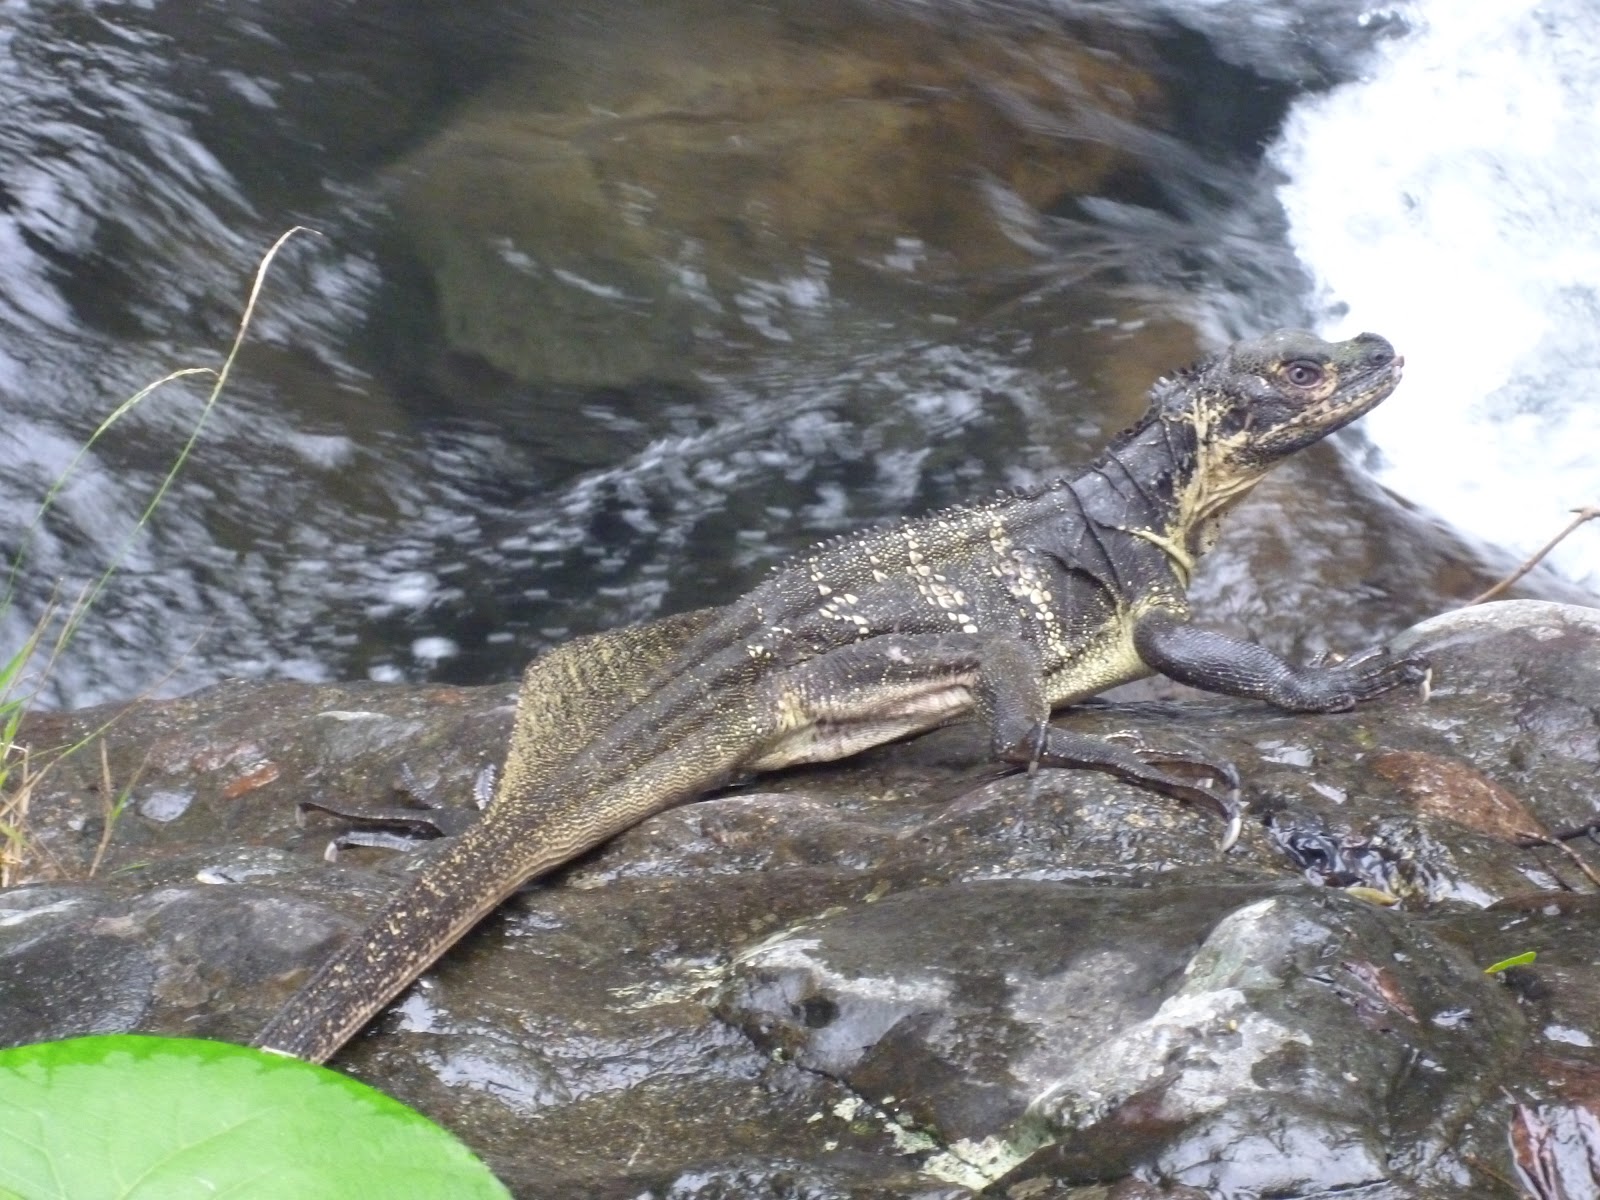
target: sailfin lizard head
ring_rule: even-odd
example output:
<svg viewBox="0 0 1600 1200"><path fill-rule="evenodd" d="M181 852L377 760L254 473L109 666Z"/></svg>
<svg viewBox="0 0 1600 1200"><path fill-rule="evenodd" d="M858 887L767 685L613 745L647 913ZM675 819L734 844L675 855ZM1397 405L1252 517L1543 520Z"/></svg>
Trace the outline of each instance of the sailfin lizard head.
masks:
<svg viewBox="0 0 1600 1200"><path fill-rule="evenodd" d="M1385 338L1367 332L1345 341L1329 342L1302 330L1282 330L1238 343L1157 388L1152 398L1163 417L1193 424L1202 454L1212 472L1259 475L1286 456L1317 441L1364 415L1389 395L1400 382L1403 360Z"/></svg>

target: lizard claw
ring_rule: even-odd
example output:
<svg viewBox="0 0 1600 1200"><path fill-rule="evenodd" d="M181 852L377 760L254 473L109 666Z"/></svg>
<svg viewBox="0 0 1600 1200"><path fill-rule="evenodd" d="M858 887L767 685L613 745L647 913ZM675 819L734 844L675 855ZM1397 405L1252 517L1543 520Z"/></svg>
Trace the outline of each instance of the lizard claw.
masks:
<svg viewBox="0 0 1600 1200"><path fill-rule="evenodd" d="M1431 671L1427 658L1418 654L1397 656L1385 648L1374 648L1347 659L1332 669L1347 677L1349 690L1355 701L1363 701L1402 686L1422 683L1430 677Z"/></svg>
<svg viewBox="0 0 1600 1200"><path fill-rule="evenodd" d="M1227 853L1238 841L1242 832L1242 799L1236 773L1228 763L1231 780L1223 789L1218 790L1170 777L1182 790L1172 789L1179 797L1207 807L1225 822L1225 830L1219 846L1219 853Z"/></svg>
<svg viewBox="0 0 1600 1200"><path fill-rule="evenodd" d="M1229 792L1225 800L1227 826L1219 848L1220 853L1225 854L1237 844L1242 832L1242 815L1239 791L1236 785Z"/></svg>
<svg viewBox="0 0 1600 1200"><path fill-rule="evenodd" d="M1228 764L1233 781L1220 791L1197 784L1184 784L1183 798L1202 804L1210 809L1225 822L1225 830L1219 846L1219 853L1227 853L1238 841L1242 832L1242 808L1241 791L1237 781L1237 774Z"/></svg>
<svg viewBox="0 0 1600 1200"><path fill-rule="evenodd" d="M1154 747L1136 730L1122 730L1104 735L1107 739L1125 744L1131 752L1143 761L1158 766L1177 764L1200 768L1214 776L1221 788L1213 789L1194 784L1183 784L1185 792L1192 791L1196 800L1213 809L1227 824L1219 850L1224 854L1236 844L1242 832L1241 778L1235 764L1230 760L1213 756L1195 748Z"/></svg>

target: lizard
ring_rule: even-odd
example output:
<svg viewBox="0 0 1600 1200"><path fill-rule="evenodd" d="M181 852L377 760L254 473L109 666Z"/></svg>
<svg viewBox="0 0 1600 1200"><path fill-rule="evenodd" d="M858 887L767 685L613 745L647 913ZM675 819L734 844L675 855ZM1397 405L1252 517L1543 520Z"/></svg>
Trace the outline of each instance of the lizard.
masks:
<svg viewBox="0 0 1600 1200"><path fill-rule="evenodd" d="M424 865L358 934L335 949L256 1037L257 1047L324 1062L508 895L653 815L751 774L840 758L974 714L987 726L992 756L1006 764L1092 768L1171 797L1204 805L1229 820L1225 850L1239 829L1237 778L1231 767L1191 753L1125 746L1052 724L1052 711L1155 672L1213 693L1261 700L1291 711L1339 711L1425 676L1425 662L1376 649L1333 664L1292 665L1269 650L1192 624L1186 594L1197 560L1216 542L1219 520L1279 462L1367 413L1398 386L1404 361L1384 338L1369 333L1332 343L1305 331L1282 330L1243 342L1155 382L1146 413L1080 472L1047 483L825 542L784 566L736 602L574 639L537 658L524 674L501 778L483 817ZM1180 761L1211 768L1220 790L1168 769Z"/></svg>

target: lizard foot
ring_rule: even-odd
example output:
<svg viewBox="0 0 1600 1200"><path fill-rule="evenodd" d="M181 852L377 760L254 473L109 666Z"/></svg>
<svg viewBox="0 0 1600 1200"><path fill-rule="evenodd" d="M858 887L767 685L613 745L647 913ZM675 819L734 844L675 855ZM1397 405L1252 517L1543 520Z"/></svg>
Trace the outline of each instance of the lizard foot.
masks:
<svg viewBox="0 0 1600 1200"><path fill-rule="evenodd" d="M1220 848L1224 853L1236 843L1243 827L1239 780L1236 768L1230 763L1207 756L1198 751L1157 749L1146 745L1135 736L1136 746L1130 749L1115 741L1074 732L1043 722L1002 753L1001 757L1021 764L1098 770L1158 793L1201 806L1217 814L1227 825ZM1159 764L1196 766L1213 774L1222 787L1214 789L1164 770Z"/></svg>
<svg viewBox="0 0 1600 1200"><path fill-rule="evenodd" d="M1422 654L1396 655L1385 647L1373 647L1344 659L1333 669L1351 676L1352 689L1357 692L1357 700L1364 700L1401 686L1419 684L1431 673L1430 661Z"/></svg>
<svg viewBox="0 0 1600 1200"><path fill-rule="evenodd" d="M1295 710L1326 712L1345 711L1362 702L1403 686L1423 684L1431 675L1428 660L1422 655L1396 655L1384 647L1375 647L1328 665L1303 668L1285 684L1284 706Z"/></svg>
<svg viewBox="0 0 1600 1200"><path fill-rule="evenodd" d="M1241 779L1237 768L1232 761L1211 754L1197 747L1156 746L1146 741L1142 733L1132 729L1116 731L1105 735L1106 740L1125 746L1141 761L1156 767L1182 766L1196 768L1213 776L1217 785L1215 789L1205 789L1202 804L1216 812L1226 823L1226 829L1220 848L1224 853L1235 845L1242 831Z"/></svg>
<svg viewBox="0 0 1600 1200"><path fill-rule="evenodd" d="M363 811L343 810L314 801L300 801L296 807L296 823L304 828L309 813L322 813L347 823L350 827L331 837L322 855L327 862L336 862L340 852L355 847L407 850L420 843L460 832L465 823L452 820L452 816L465 816L444 810L437 811L397 808Z"/></svg>
<svg viewBox="0 0 1600 1200"><path fill-rule="evenodd" d="M1231 761L1211 754L1197 747L1155 746L1148 742L1140 731L1128 729L1111 732L1103 736L1108 740L1123 745L1145 762L1164 766L1179 765L1193 767L1211 773L1225 790L1238 791L1241 786L1239 772Z"/></svg>

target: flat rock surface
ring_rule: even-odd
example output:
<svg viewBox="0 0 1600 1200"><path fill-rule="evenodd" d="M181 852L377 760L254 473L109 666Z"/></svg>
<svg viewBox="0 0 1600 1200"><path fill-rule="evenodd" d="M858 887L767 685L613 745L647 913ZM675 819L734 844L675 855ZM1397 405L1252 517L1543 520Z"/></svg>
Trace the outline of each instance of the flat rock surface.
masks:
<svg viewBox="0 0 1600 1200"><path fill-rule="evenodd" d="M1595 1194L1582 1141L1600 1110L1600 917L1593 843L1533 844L1600 818L1600 610L1521 600L1448 613L1401 635L1434 664L1430 696L1398 692L1347 714L1300 716L1232 700L1085 705L1058 718L1088 732L1135 731L1150 744L1204 747L1239 764L1250 809L1240 846L1222 857L1214 818L1089 772L1002 775L984 761L982 734L962 725L829 768L787 772L660 815L504 905L341 1055L336 1065L416 1106L468 1140L521 1197L964 1197L982 1189L1019 1200L1209 1197L1517 1198L1520 1178L1542 1178L1543 1196ZM248 1040L318 960L435 849L349 849L327 864L322 849L346 824L316 811L296 825L297 802L349 809L396 808L391 786L407 763L450 818L473 820L472 779L499 756L511 721L512 690L236 683L175 700L33 718L23 732L37 779L27 816L26 884L0 894L0 1045L118 1029ZM1484 968L1531 949L1534 963L1487 975ZM51 750L88 740L51 766Z"/></svg>

